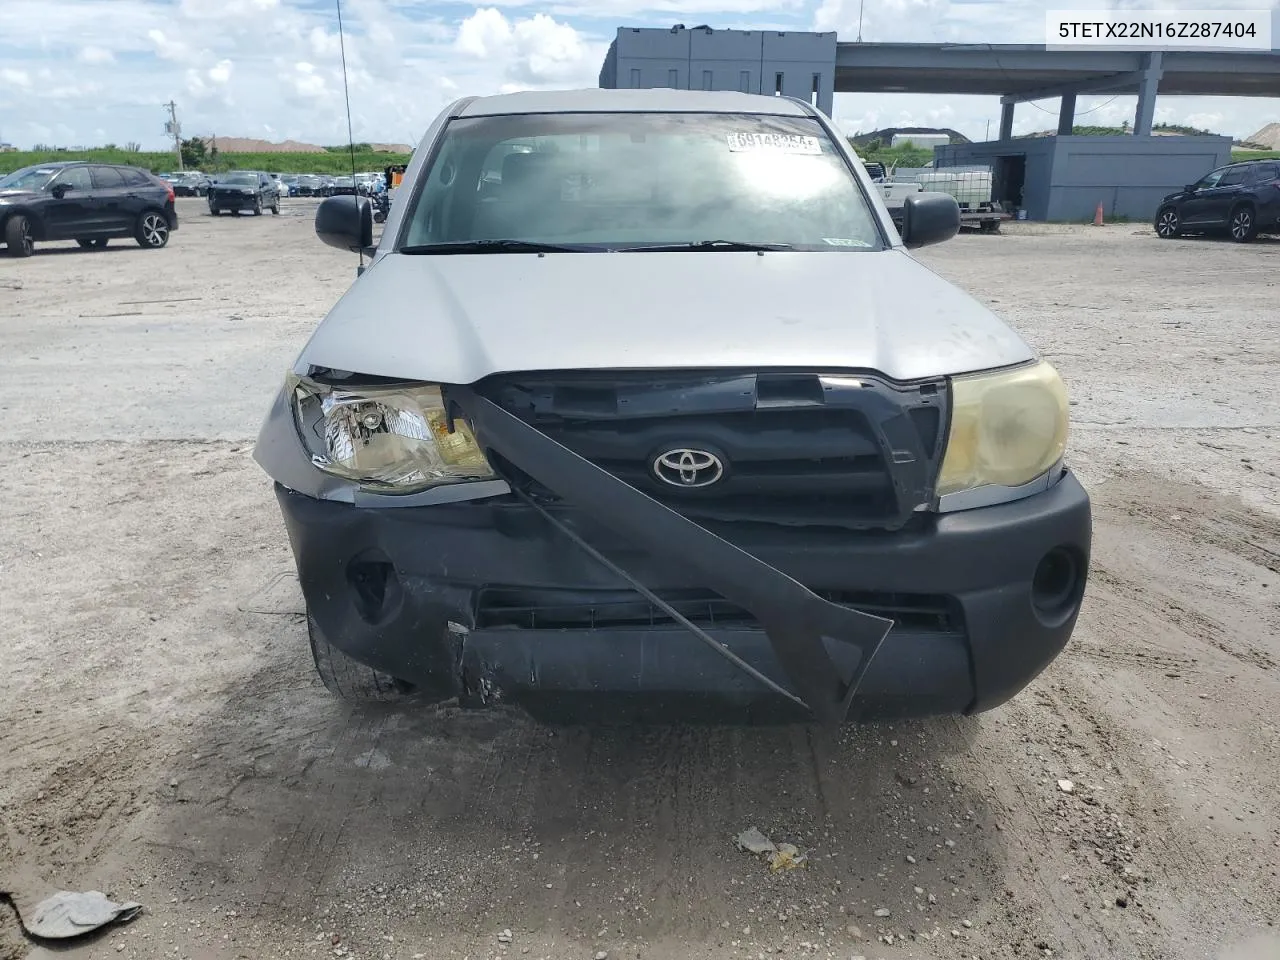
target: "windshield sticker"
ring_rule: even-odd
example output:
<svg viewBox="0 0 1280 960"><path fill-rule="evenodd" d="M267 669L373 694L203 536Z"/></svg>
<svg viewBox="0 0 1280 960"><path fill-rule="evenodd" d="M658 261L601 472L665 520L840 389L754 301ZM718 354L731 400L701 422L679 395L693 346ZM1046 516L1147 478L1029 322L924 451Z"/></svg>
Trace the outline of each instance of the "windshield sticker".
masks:
<svg viewBox="0 0 1280 960"><path fill-rule="evenodd" d="M818 138L810 136L778 134L742 133L732 133L727 135L728 148L733 152L754 151L769 151L793 154L821 155L822 151L820 142Z"/></svg>
<svg viewBox="0 0 1280 960"><path fill-rule="evenodd" d="M871 245L862 240L850 238L823 238L823 242L831 246L844 247L868 248Z"/></svg>

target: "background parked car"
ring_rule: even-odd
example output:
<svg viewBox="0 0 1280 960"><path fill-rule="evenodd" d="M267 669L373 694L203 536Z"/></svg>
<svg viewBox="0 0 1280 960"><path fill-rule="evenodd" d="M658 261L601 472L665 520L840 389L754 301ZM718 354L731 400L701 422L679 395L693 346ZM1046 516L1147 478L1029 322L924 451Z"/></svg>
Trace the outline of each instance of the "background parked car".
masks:
<svg viewBox="0 0 1280 960"><path fill-rule="evenodd" d="M258 171L233 171L220 175L212 184L208 196L211 215L217 216L226 211L238 212L249 209L255 215L261 215L265 209L270 209L273 214L280 214L279 204L280 196L276 183L268 174Z"/></svg>
<svg viewBox="0 0 1280 960"><path fill-rule="evenodd" d="M323 197L328 195L324 178L316 175L302 175L297 178L292 191L296 196L317 197Z"/></svg>
<svg viewBox="0 0 1280 960"><path fill-rule="evenodd" d="M1250 242L1260 233L1280 232L1280 160L1256 160L1231 164L1217 169L1183 190L1165 197L1155 219L1155 230L1162 239L1170 239L1189 233L1225 233L1235 242Z"/></svg>
<svg viewBox="0 0 1280 960"><path fill-rule="evenodd" d="M171 232L178 228L173 186L146 171L135 167L79 162L61 162L28 166L0 179L0 232L12 257L30 257L37 241L75 240L83 249L102 249L113 238L132 236L142 248L166 247Z"/></svg>
<svg viewBox="0 0 1280 960"><path fill-rule="evenodd" d="M354 179L349 176L334 178L328 194L329 196L350 195L355 195L357 192L357 187Z"/></svg>
<svg viewBox="0 0 1280 960"><path fill-rule="evenodd" d="M177 196L191 196L202 197L207 195L211 181L207 176L199 172L180 172L174 174L170 174L167 178L172 185Z"/></svg>

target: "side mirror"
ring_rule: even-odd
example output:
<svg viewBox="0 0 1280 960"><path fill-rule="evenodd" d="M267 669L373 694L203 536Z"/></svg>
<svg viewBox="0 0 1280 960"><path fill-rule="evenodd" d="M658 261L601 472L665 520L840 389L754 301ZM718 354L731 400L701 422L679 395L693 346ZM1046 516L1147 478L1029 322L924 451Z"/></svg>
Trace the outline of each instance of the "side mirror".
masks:
<svg viewBox="0 0 1280 960"><path fill-rule="evenodd" d="M960 209L954 197L949 194L937 192L920 192L905 198L901 236L905 245L910 248L916 248L949 240L959 232L961 221Z"/></svg>
<svg viewBox="0 0 1280 960"><path fill-rule="evenodd" d="M1192 193L1196 192L1197 188L1197 184L1189 184L1184 187L1184 191L1188 193Z"/></svg>
<svg viewBox="0 0 1280 960"><path fill-rule="evenodd" d="M325 243L336 248L352 252L368 251L372 246L373 222L371 205L367 200L350 194L326 198L317 209L315 227L318 237Z"/></svg>
<svg viewBox="0 0 1280 960"><path fill-rule="evenodd" d="M52 187L51 192L54 197L59 200L63 199L71 188L70 184L64 183L57 183Z"/></svg>

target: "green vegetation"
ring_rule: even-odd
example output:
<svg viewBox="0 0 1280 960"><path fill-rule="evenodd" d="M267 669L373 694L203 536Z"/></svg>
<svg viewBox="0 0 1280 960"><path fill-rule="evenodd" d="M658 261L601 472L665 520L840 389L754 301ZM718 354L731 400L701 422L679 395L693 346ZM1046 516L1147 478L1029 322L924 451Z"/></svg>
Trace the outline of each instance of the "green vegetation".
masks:
<svg viewBox="0 0 1280 960"><path fill-rule="evenodd" d="M220 153L206 158L198 168L207 173L239 169L249 169L280 173L314 173L338 176L351 173L351 158L345 147L340 152L310 153ZM83 151L60 151L52 150L0 153L0 176L35 163L54 161L83 160L137 166L158 174L178 169L174 152L137 152L121 149L99 148ZM408 164L409 155L362 151L358 143L355 161L357 171L380 171L389 165Z"/></svg>
<svg viewBox="0 0 1280 960"><path fill-rule="evenodd" d="M1273 159L1280 158L1280 151L1248 150L1233 150L1231 156L1232 162L1261 159Z"/></svg>
<svg viewBox="0 0 1280 960"><path fill-rule="evenodd" d="M880 162L887 167L922 167L933 160L934 152L932 148L919 148L907 142L896 147L886 147L878 137L858 146L853 139L849 138L853 148L863 160Z"/></svg>
<svg viewBox="0 0 1280 960"><path fill-rule="evenodd" d="M1120 126L1074 125L1072 129L1072 135L1079 136L1126 136L1131 134L1131 127L1128 121L1124 121ZM1211 131L1184 125L1154 123L1152 129L1156 133L1168 133L1186 136L1218 136ZM1051 131L1042 133L1020 135L1014 139L1051 135Z"/></svg>
<svg viewBox="0 0 1280 960"><path fill-rule="evenodd" d="M1154 131L1171 132L1189 136L1217 136L1211 131L1190 126L1175 124L1157 123L1152 125Z"/></svg>

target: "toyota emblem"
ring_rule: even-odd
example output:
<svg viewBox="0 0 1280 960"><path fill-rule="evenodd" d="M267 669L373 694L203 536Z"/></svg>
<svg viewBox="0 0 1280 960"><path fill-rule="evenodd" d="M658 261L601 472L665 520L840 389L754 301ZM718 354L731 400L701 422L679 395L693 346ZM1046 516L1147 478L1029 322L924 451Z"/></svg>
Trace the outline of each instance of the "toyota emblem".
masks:
<svg viewBox="0 0 1280 960"><path fill-rule="evenodd" d="M699 488L709 486L719 481L724 475L724 465L720 458L709 451L693 448L674 448L659 454L653 461L652 468L655 476L669 485L685 488Z"/></svg>

